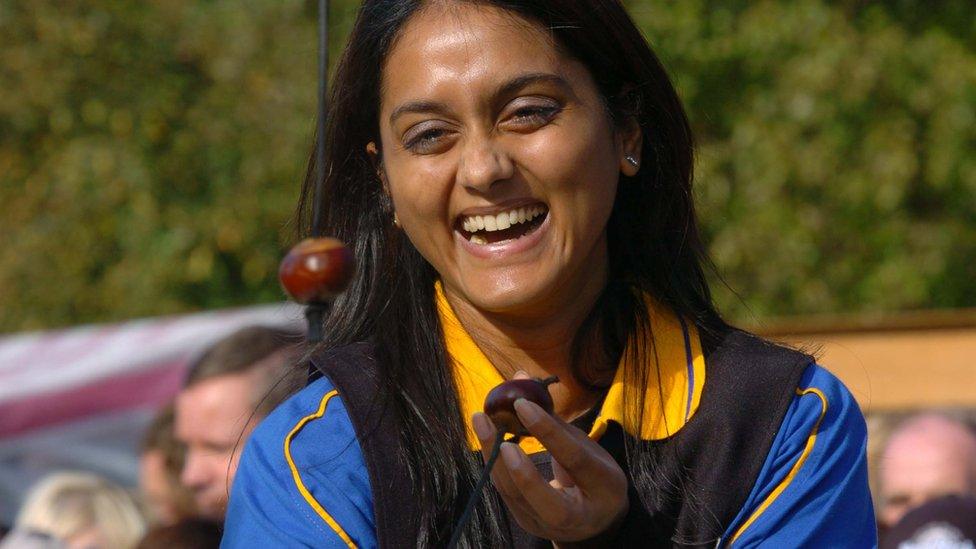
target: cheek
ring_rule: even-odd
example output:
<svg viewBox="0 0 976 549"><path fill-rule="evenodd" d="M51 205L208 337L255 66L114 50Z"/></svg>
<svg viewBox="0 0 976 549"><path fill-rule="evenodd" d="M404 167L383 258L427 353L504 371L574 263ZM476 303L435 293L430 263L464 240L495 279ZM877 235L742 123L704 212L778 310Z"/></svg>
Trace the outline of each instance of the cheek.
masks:
<svg viewBox="0 0 976 549"><path fill-rule="evenodd" d="M445 205L438 203L442 200L444 172L443 163L434 158L413 156L395 146L387 128L382 128L381 139L384 150L389 152L384 155L384 167L388 189L400 224L404 229L411 228L419 221L430 217Z"/></svg>
<svg viewBox="0 0 976 549"><path fill-rule="evenodd" d="M395 183L391 183L391 193L398 216L401 222L408 222L426 219L437 215L443 210L444 206L441 193L432 184L435 179L435 174L426 172L418 173L414 172L411 176Z"/></svg>
<svg viewBox="0 0 976 549"><path fill-rule="evenodd" d="M426 241L442 234L451 235L445 228L449 225L448 210L452 189L451 172L447 167L435 161L417 161L398 163L390 168L389 173L401 174L389 180L390 192L400 225L417 247L421 249L431 244Z"/></svg>
<svg viewBox="0 0 976 549"><path fill-rule="evenodd" d="M558 209L569 208L579 213L608 213L614 200L619 173L619 168L612 142L606 129L598 124L580 124L575 128L558 128L553 133L541 135L521 149L524 165L529 167L552 200L550 207ZM581 220L586 223L593 223L591 218Z"/></svg>

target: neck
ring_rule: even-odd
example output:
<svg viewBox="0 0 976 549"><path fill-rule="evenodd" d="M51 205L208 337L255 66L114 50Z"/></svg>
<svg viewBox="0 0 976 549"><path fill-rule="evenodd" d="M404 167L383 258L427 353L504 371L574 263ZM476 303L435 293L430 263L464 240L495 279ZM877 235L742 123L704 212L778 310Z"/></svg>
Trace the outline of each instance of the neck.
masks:
<svg viewBox="0 0 976 549"><path fill-rule="evenodd" d="M533 377L544 378L555 375L560 382L550 386L556 414L565 419L572 419L590 409L598 401L599 395L578 382L573 373L573 342L582 324L600 296L606 282L606 272L565 290L547 300L548 306L539 308L535 314L507 314L481 310L445 286L445 295L459 320L473 340L504 378L511 379L517 371L522 371Z"/></svg>

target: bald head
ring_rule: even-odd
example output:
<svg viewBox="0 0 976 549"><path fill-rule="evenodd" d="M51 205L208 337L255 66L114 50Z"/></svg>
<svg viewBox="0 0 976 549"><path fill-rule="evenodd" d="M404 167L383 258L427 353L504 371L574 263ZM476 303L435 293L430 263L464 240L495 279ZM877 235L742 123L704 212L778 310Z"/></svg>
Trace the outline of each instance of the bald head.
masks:
<svg viewBox="0 0 976 549"><path fill-rule="evenodd" d="M976 434L963 423L938 414L923 414L910 418L892 433L882 455L880 465L881 506L879 517L882 523L888 526L895 524L906 512L931 499L950 494L976 495Z"/></svg>

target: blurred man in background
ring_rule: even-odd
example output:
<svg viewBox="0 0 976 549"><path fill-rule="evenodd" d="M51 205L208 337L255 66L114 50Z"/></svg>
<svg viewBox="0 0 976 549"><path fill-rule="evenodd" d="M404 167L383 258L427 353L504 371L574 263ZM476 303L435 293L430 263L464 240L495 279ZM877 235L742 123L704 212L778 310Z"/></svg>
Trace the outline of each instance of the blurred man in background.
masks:
<svg viewBox="0 0 976 549"><path fill-rule="evenodd" d="M277 405L304 384L308 372L296 365L301 346L301 335L265 327L247 327L218 341L192 365L184 387L176 398L175 427L176 438L185 445L186 453L180 481L193 492L198 515L213 520L223 520L228 496L243 446L254 427Z"/></svg>
<svg viewBox="0 0 976 549"><path fill-rule="evenodd" d="M910 417L892 432L882 454L880 464L880 497L879 522L886 527L892 527L909 511L930 500L949 495L976 495L976 433L965 424L940 414L927 413Z"/></svg>
<svg viewBox="0 0 976 549"><path fill-rule="evenodd" d="M141 448L139 463L139 490L146 508L150 523L154 525L168 525L173 524L184 518L196 516L193 493L179 482L185 460L185 448L175 439L174 428L174 410L171 404L162 409L157 415L144 436Z"/></svg>

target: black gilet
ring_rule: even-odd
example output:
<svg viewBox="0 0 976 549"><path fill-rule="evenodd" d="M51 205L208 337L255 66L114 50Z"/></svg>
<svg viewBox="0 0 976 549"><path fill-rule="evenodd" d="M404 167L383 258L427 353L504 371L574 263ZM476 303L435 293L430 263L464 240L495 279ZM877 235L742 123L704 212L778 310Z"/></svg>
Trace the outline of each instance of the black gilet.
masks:
<svg viewBox="0 0 976 549"><path fill-rule="evenodd" d="M717 342L703 341L706 364L706 380L698 410L678 432L667 439L642 442L642 452L650 453L652 466L643 468L643 474L652 476L654 489L641 493L630 483L630 511L613 539L603 539L598 545L610 547L716 547L749 496L806 367L814 361L810 356L734 330ZM378 543L381 548L416 547L419 519L405 462L392 456L405 455L400 449L406 442L389 407L377 405L378 378L376 364L370 344L360 343L323 352L313 359L313 366L329 377L343 400L360 441L372 489ZM623 451L624 437L630 436L613 422L599 442L615 457L629 477L632 473ZM508 525L512 547L552 547L550 542L528 535L509 516ZM532 454L532 460L547 479L552 476L548 453Z"/></svg>

